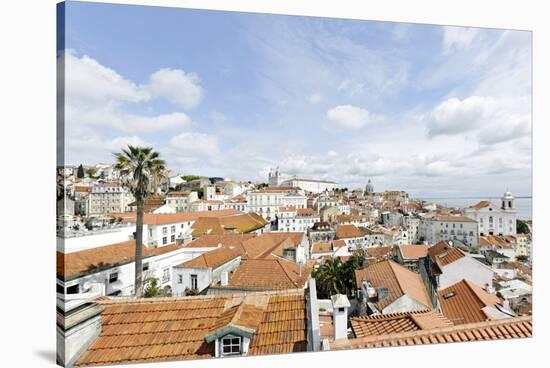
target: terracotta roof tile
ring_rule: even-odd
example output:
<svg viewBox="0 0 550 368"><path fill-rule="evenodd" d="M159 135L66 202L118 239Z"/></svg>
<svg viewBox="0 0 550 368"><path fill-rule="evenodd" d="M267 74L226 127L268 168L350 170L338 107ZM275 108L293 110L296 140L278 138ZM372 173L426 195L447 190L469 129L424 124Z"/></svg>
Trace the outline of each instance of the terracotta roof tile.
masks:
<svg viewBox="0 0 550 368"><path fill-rule="evenodd" d="M365 235L363 231L358 228L354 225L338 225L336 228L336 238L341 239L352 238L361 237Z"/></svg>
<svg viewBox="0 0 550 368"><path fill-rule="evenodd" d="M190 248L217 247L219 245L228 247L229 246L237 246L242 247L243 242L256 236L256 234L240 234L224 233L226 234L218 235L210 234L201 236L189 243L184 246Z"/></svg>
<svg viewBox="0 0 550 368"><path fill-rule="evenodd" d="M468 217L462 216L451 216L439 215L434 218L434 221L449 222L469 222L476 223L476 221L475 220Z"/></svg>
<svg viewBox="0 0 550 368"><path fill-rule="evenodd" d="M438 292L438 297L443 314L456 325L461 324L479 322L485 321L489 319L487 315L483 312L483 308L489 306L493 307L501 301L497 295L488 293L480 287L466 280L463 280L455 284Z"/></svg>
<svg viewBox="0 0 550 368"><path fill-rule="evenodd" d="M249 355L253 355L305 351L307 346L307 333L304 291L284 291L276 293L265 293L261 295L206 296L179 298L162 298L118 301L106 300L98 301L106 308L101 315L102 325L101 333L76 362L76 366L102 365L207 358L214 357L214 342L208 343L205 339L215 328L227 323L232 323L256 330L250 345ZM265 300L261 303L256 302L258 298Z"/></svg>
<svg viewBox="0 0 550 368"><path fill-rule="evenodd" d="M416 260L420 258L426 257L428 253L428 246L423 244L420 244L416 245L402 245L398 247L401 254L404 259L414 259Z"/></svg>
<svg viewBox="0 0 550 368"><path fill-rule="evenodd" d="M317 242L312 245L311 253L322 253L331 252L333 249L333 247L331 243L325 242Z"/></svg>
<svg viewBox="0 0 550 368"><path fill-rule="evenodd" d="M377 247L370 247L366 248L366 254L368 258L373 258L377 259L381 257L384 257L388 255L391 255L392 251L392 247L388 246L381 246Z"/></svg>
<svg viewBox="0 0 550 368"><path fill-rule="evenodd" d="M202 254L197 257L176 266L174 267L181 268L208 268L215 269L228 262L240 256L241 256L241 252L236 248L224 247L219 248Z"/></svg>
<svg viewBox="0 0 550 368"><path fill-rule="evenodd" d="M444 241L440 241L440 242L433 246L428 249L428 253L434 263L436 263L440 268L456 261L466 256L460 249L448 246Z"/></svg>
<svg viewBox="0 0 550 368"><path fill-rule="evenodd" d="M65 254L61 252L57 252L57 276L63 279L70 279L86 273L95 272L118 265L126 264L133 261L135 256L135 240L130 240L124 242L93 248ZM175 244L171 244L163 247L153 248L143 247L143 257L147 257L167 253L182 248L182 246Z"/></svg>
<svg viewBox="0 0 550 368"><path fill-rule="evenodd" d="M219 288L225 288L245 290L279 290L299 288L304 288L307 280L311 272L311 267L297 264L283 259L250 259L241 261L239 266L230 277L226 287L219 286Z"/></svg>
<svg viewBox="0 0 550 368"><path fill-rule="evenodd" d="M223 209L225 210L209 211L201 211L184 213L166 214L158 214L148 213L144 214L144 224L153 225L161 225L168 224L191 221L195 221L202 217L222 217L243 214L239 211L230 209ZM124 222L128 222L135 223L136 219L136 213L126 213L122 214L116 214L122 217Z"/></svg>
<svg viewBox="0 0 550 368"><path fill-rule="evenodd" d="M374 263L363 269L355 271L356 284L359 288L363 280L368 280L374 288L379 288L383 287L388 288L388 293L387 297L375 303L376 307L381 310L388 306L403 295L407 295L424 305L427 309L432 309L432 304L420 276L404 267L390 260L383 261Z"/></svg>
<svg viewBox="0 0 550 368"><path fill-rule="evenodd" d="M470 207L476 210L479 210L490 206L491 204L491 202L489 201L481 201L476 204L476 205Z"/></svg>
<svg viewBox="0 0 550 368"><path fill-rule="evenodd" d="M402 346L457 342L474 341L492 340L516 338L526 338L532 336L532 320L531 316L504 319L459 325L459 326L446 327L381 335L368 336L361 338L331 342L330 347L331 350L338 350L356 348L371 348L391 346Z"/></svg>
<svg viewBox="0 0 550 368"><path fill-rule="evenodd" d="M453 324L440 314L433 310L425 312L401 313L351 318L351 323L354 334L358 338L367 336L382 335L386 334L429 329L441 327L452 326Z"/></svg>

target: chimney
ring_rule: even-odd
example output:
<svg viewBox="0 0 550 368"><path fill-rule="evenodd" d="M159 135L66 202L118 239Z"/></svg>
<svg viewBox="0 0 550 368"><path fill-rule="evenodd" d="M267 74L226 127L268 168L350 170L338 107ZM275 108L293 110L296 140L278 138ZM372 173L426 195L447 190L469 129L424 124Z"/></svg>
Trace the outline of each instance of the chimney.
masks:
<svg viewBox="0 0 550 368"><path fill-rule="evenodd" d="M350 303L348 299L345 295L341 294L337 294L332 296L331 297L332 304L333 310L333 322L334 340L343 339L347 339L348 319L348 308L350 307Z"/></svg>
<svg viewBox="0 0 550 368"><path fill-rule="evenodd" d="M74 299L67 299L67 294L57 296L57 316L56 320L57 324L57 349L56 362L62 366L73 366L75 362L79 357L101 333L101 317L104 307L98 304L94 301L86 298Z"/></svg>
<svg viewBox="0 0 550 368"><path fill-rule="evenodd" d="M221 282L220 280L221 286L225 286L224 287L228 285L228 279L229 275L228 271L223 271L221 274Z"/></svg>

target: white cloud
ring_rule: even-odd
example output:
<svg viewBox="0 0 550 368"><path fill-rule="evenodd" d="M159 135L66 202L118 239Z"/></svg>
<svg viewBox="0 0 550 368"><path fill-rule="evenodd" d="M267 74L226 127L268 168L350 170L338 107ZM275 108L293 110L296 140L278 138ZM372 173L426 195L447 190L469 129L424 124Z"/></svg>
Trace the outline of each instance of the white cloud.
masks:
<svg viewBox="0 0 550 368"><path fill-rule="evenodd" d="M194 158L198 159L215 156L219 153L219 145L218 138L209 134L194 132L184 132L171 138L170 143L170 151L176 156L180 158L189 159Z"/></svg>
<svg viewBox="0 0 550 368"><path fill-rule="evenodd" d="M319 103L322 99L322 95L319 93L315 93L310 96L309 95L308 101L313 104L315 104Z"/></svg>
<svg viewBox="0 0 550 368"><path fill-rule="evenodd" d="M501 98L478 96L472 96L462 100L455 98L451 98L444 101L426 116L428 136L433 137L440 135L458 135L473 132L480 143L485 144L497 143L523 137L531 132L529 98Z"/></svg>
<svg viewBox="0 0 550 368"><path fill-rule="evenodd" d="M112 69L104 66L88 56L77 57L73 51L68 50L64 53L65 71L64 76L66 101L70 104L77 104L85 106L91 106L109 104L116 102L136 102L148 100L149 96L147 92L129 80L125 78Z"/></svg>
<svg viewBox="0 0 550 368"><path fill-rule="evenodd" d="M366 125L380 120L381 119L377 116L364 109L350 105L340 105L328 110L326 114L329 121L336 127L347 129L360 129Z"/></svg>
<svg viewBox="0 0 550 368"><path fill-rule="evenodd" d="M157 71L150 76L149 89L154 96L163 97L182 108L189 109L196 107L201 101L203 93L198 76L194 73L187 73L180 69L163 68Z"/></svg>
<svg viewBox="0 0 550 368"><path fill-rule="evenodd" d="M448 53L454 50L459 50L468 48L476 38L479 34L479 29L477 28L462 27L450 26L443 26L443 49L444 53Z"/></svg>

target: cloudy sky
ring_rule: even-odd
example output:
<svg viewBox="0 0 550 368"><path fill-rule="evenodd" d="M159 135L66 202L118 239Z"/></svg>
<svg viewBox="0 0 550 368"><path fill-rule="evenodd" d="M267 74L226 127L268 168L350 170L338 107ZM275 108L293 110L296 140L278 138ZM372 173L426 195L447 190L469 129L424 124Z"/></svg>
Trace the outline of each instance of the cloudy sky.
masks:
<svg viewBox="0 0 550 368"><path fill-rule="evenodd" d="M311 178L330 178L350 188L363 187L371 177L377 190L404 189L416 196L499 195L507 189L518 195L531 195L531 36L530 32L348 20L86 3L67 3L65 48L58 52L65 60L65 157L68 164L112 162L112 153L127 144L149 145L160 151L171 169L180 173L265 181L270 167L279 166L283 173Z"/></svg>

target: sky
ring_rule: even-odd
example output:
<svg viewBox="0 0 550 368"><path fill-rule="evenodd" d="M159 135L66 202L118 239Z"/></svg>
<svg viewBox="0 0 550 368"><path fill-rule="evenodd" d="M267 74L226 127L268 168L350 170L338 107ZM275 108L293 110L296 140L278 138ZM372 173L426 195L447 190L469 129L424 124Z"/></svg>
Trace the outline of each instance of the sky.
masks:
<svg viewBox="0 0 550 368"><path fill-rule="evenodd" d="M363 187L371 178L376 191L402 189L417 197L442 196L497 196L509 189L516 195L531 195L531 32L386 22L92 3L68 2L65 11L65 39L58 48L58 60L64 60L65 126L65 162L73 165L113 161L113 153L129 144L155 147L173 172L267 182L267 174L272 166L289 176L335 180L345 188Z"/></svg>

